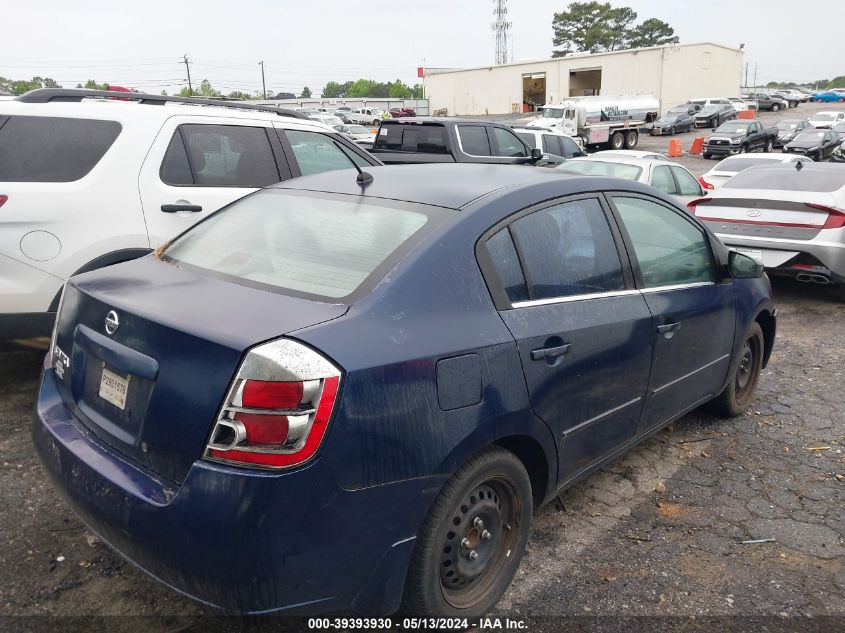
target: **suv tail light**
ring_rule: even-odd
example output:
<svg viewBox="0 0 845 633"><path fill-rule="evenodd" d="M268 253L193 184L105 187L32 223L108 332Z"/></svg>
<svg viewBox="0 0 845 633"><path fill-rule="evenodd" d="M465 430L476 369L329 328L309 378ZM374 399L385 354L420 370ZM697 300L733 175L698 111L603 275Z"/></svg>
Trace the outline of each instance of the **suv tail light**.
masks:
<svg viewBox="0 0 845 633"><path fill-rule="evenodd" d="M707 190L713 190L715 189L714 185L706 181L702 175L698 179L699 182L702 187Z"/></svg>
<svg viewBox="0 0 845 633"><path fill-rule="evenodd" d="M809 203L805 203L805 206L817 210L823 211L829 214L824 224L821 228L824 229L829 229L842 228L845 224L845 212L839 209L824 205Z"/></svg>
<svg viewBox="0 0 845 633"><path fill-rule="evenodd" d="M317 352L294 340L281 339L258 346L249 351L239 369L219 414L204 453L206 460L271 469L281 469L300 465L313 457L324 439L337 397L341 378L341 371Z"/></svg>
<svg viewBox="0 0 845 633"><path fill-rule="evenodd" d="M688 209L692 214L695 214L697 206L701 204L706 204L711 202L713 198L701 198L690 201L687 205Z"/></svg>
<svg viewBox="0 0 845 633"><path fill-rule="evenodd" d="M0 207L2 207L8 199L8 196L4 194L0 194Z"/></svg>

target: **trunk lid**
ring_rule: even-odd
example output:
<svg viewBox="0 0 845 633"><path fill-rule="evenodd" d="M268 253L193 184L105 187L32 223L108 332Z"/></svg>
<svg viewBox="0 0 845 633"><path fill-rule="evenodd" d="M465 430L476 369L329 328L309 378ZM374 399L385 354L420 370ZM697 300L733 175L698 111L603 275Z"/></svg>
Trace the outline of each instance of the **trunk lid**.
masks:
<svg viewBox="0 0 845 633"><path fill-rule="evenodd" d="M200 458L222 402L247 348L313 324L341 317L349 306L301 299L222 280L157 260L151 256L72 278L67 286L58 325L54 361L65 357L64 367L57 371L64 400L78 418L101 441L154 474L178 483L183 480L193 462Z"/></svg>

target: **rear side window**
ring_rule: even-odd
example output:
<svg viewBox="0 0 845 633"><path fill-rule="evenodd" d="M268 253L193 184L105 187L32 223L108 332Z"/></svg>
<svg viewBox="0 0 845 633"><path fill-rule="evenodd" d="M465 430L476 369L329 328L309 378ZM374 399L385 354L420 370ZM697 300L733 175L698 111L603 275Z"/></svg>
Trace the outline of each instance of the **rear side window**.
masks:
<svg viewBox="0 0 845 633"><path fill-rule="evenodd" d="M4 120L0 116L0 182L71 182L81 179L91 171L115 141L122 129L121 124L115 121L56 117L12 116Z"/></svg>
<svg viewBox="0 0 845 633"><path fill-rule="evenodd" d="M368 201L276 189L267 189L233 203L175 240L165 252L164 259L200 268L237 282L289 291L293 294L336 300L347 298L368 282L370 289L418 239L426 225L446 212L426 207L395 202Z"/></svg>
<svg viewBox="0 0 845 633"><path fill-rule="evenodd" d="M286 130L285 133L289 141L302 175L310 175L335 170L350 169L354 167L352 160L354 159L359 166L364 167L370 166L364 159L358 156L350 149L342 151L330 136L316 132Z"/></svg>
<svg viewBox="0 0 845 633"><path fill-rule="evenodd" d="M702 195L702 190L700 185L693 175L683 168L676 166L672 166L671 169L677 182L680 195L688 196L691 195L695 196Z"/></svg>
<svg viewBox="0 0 845 633"><path fill-rule="evenodd" d="M552 135L544 134L543 137L543 151L547 153L558 155L562 155L559 143L558 138Z"/></svg>
<svg viewBox="0 0 845 633"><path fill-rule="evenodd" d="M571 139L567 137L560 137L559 140L562 146L563 152L563 156L567 158L572 158L576 156L580 156L582 152L581 148Z"/></svg>
<svg viewBox="0 0 845 633"><path fill-rule="evenodd" d="M462 125L457 127L458 134L463 151L467 154L473 156L490 156L491 152L490 143L488 138L487 131L484 126Z"/></svg>
<svg viewBox="0 0 845 633"><path fill-rule="evenodd" d="M596 199L585 199L565 203L537 211L513 222L511 229L523 260L531 299L546 299L601 292L621 290L625 287L619 255L603 210Z"/></svg>
<svg viewBox="0 0 845 633"><path fill-rule="evenodd" d="M267 133L263 127L221 125L183 124L175 130L162 163L160 174L162 181L173 186L234 187L264 187L280 181L280 176Z"/></svg>
<svg viewBox="0 0 845 633"><path fill-rule="evenodd" d="M652 176L652 186L665 193L670 194L677 194L677 189L675 183L668 166L658 166L660 167L655 167Z"/></svg>
<svg viewBox="0 0 845 633"><path fill-rule="evenodd" d="M498 232L486 242L486 247L508 297L511 302L525 301L529 299L526 283L510 233L507 227Z"/></svg>
<svg viewBox="0 0 845 633"><path fill-rule="evenodd" d="M445 154L449 152L446 137L446 129L440 125L396 124L382 124L374 144L374 148L400 151Z"/></svg>
<svg viewBox="0 0 845 633"><path fill-rule="evenodd" d="M528 132L517 132L517 134L529 147L533 148L537 148L537 143L535 134Z"/></svg>

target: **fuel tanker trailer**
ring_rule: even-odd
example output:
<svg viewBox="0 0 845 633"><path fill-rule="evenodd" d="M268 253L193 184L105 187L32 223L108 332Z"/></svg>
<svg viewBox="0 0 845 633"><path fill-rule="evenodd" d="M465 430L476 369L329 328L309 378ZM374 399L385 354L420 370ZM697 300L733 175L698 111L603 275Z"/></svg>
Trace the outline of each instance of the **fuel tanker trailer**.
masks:
<svg viewBox="0 0 845 633"><path fill-rule="evenodd" d="M546 104L540 110L540 116L528 125L545 128L556 128L571 136L581 138L585 146L600 146L618 150L625 148L630 149L637 146L640 133L648 133L654 120L658 118L660 110L660 101L649 95L639 96L594 96L572 97L557 104Z"/></svg>

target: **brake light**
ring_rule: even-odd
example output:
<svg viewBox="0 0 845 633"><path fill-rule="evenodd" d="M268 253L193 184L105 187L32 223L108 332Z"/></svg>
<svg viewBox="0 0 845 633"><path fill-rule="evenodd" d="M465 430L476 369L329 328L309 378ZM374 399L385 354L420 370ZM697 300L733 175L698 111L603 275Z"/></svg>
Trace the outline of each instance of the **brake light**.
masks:
<svg viewBox="0 0 845 633"><path fill-rule="evenodd" d="M825 229L831 229L842 228L845 224L845 211L836 208L818 204L810 203L805 203L805 206L817 210L823 211L829 213L824 225L820 228Z"/></svg>
<svg viewBox="0 0 845 633"><path fill-rule="evenodd" d="M702 187L707 190L713 190L715 189L714 185L706 181L703 177L704 176L700 176L698 179L699 182Z"/></svg>
<svg viewBox="0 0 845 633"><path fill-rule="evenodd" d="M280 339L254 348L248 353L237 373L214 427L204 455L206 459L239 465L278 469L299 465L314 457L325 436L340 386L340 370L318 353L302 344L288 339Z"/></svg>
<svg viewBox="0 0 845 633"><path fill-rule="evenodd" d="M0 194L0 207L2 207L4 203L8 200L8 196L3 194Z"/></svg>
<svg viewBox="0 0 845 633"><path fill-rule="evenodd" d="M695 214L696 207L701 204L711 203L712 199L710 198L701 198L690 201L687 205L688 209L692 214Z"/></svg>

